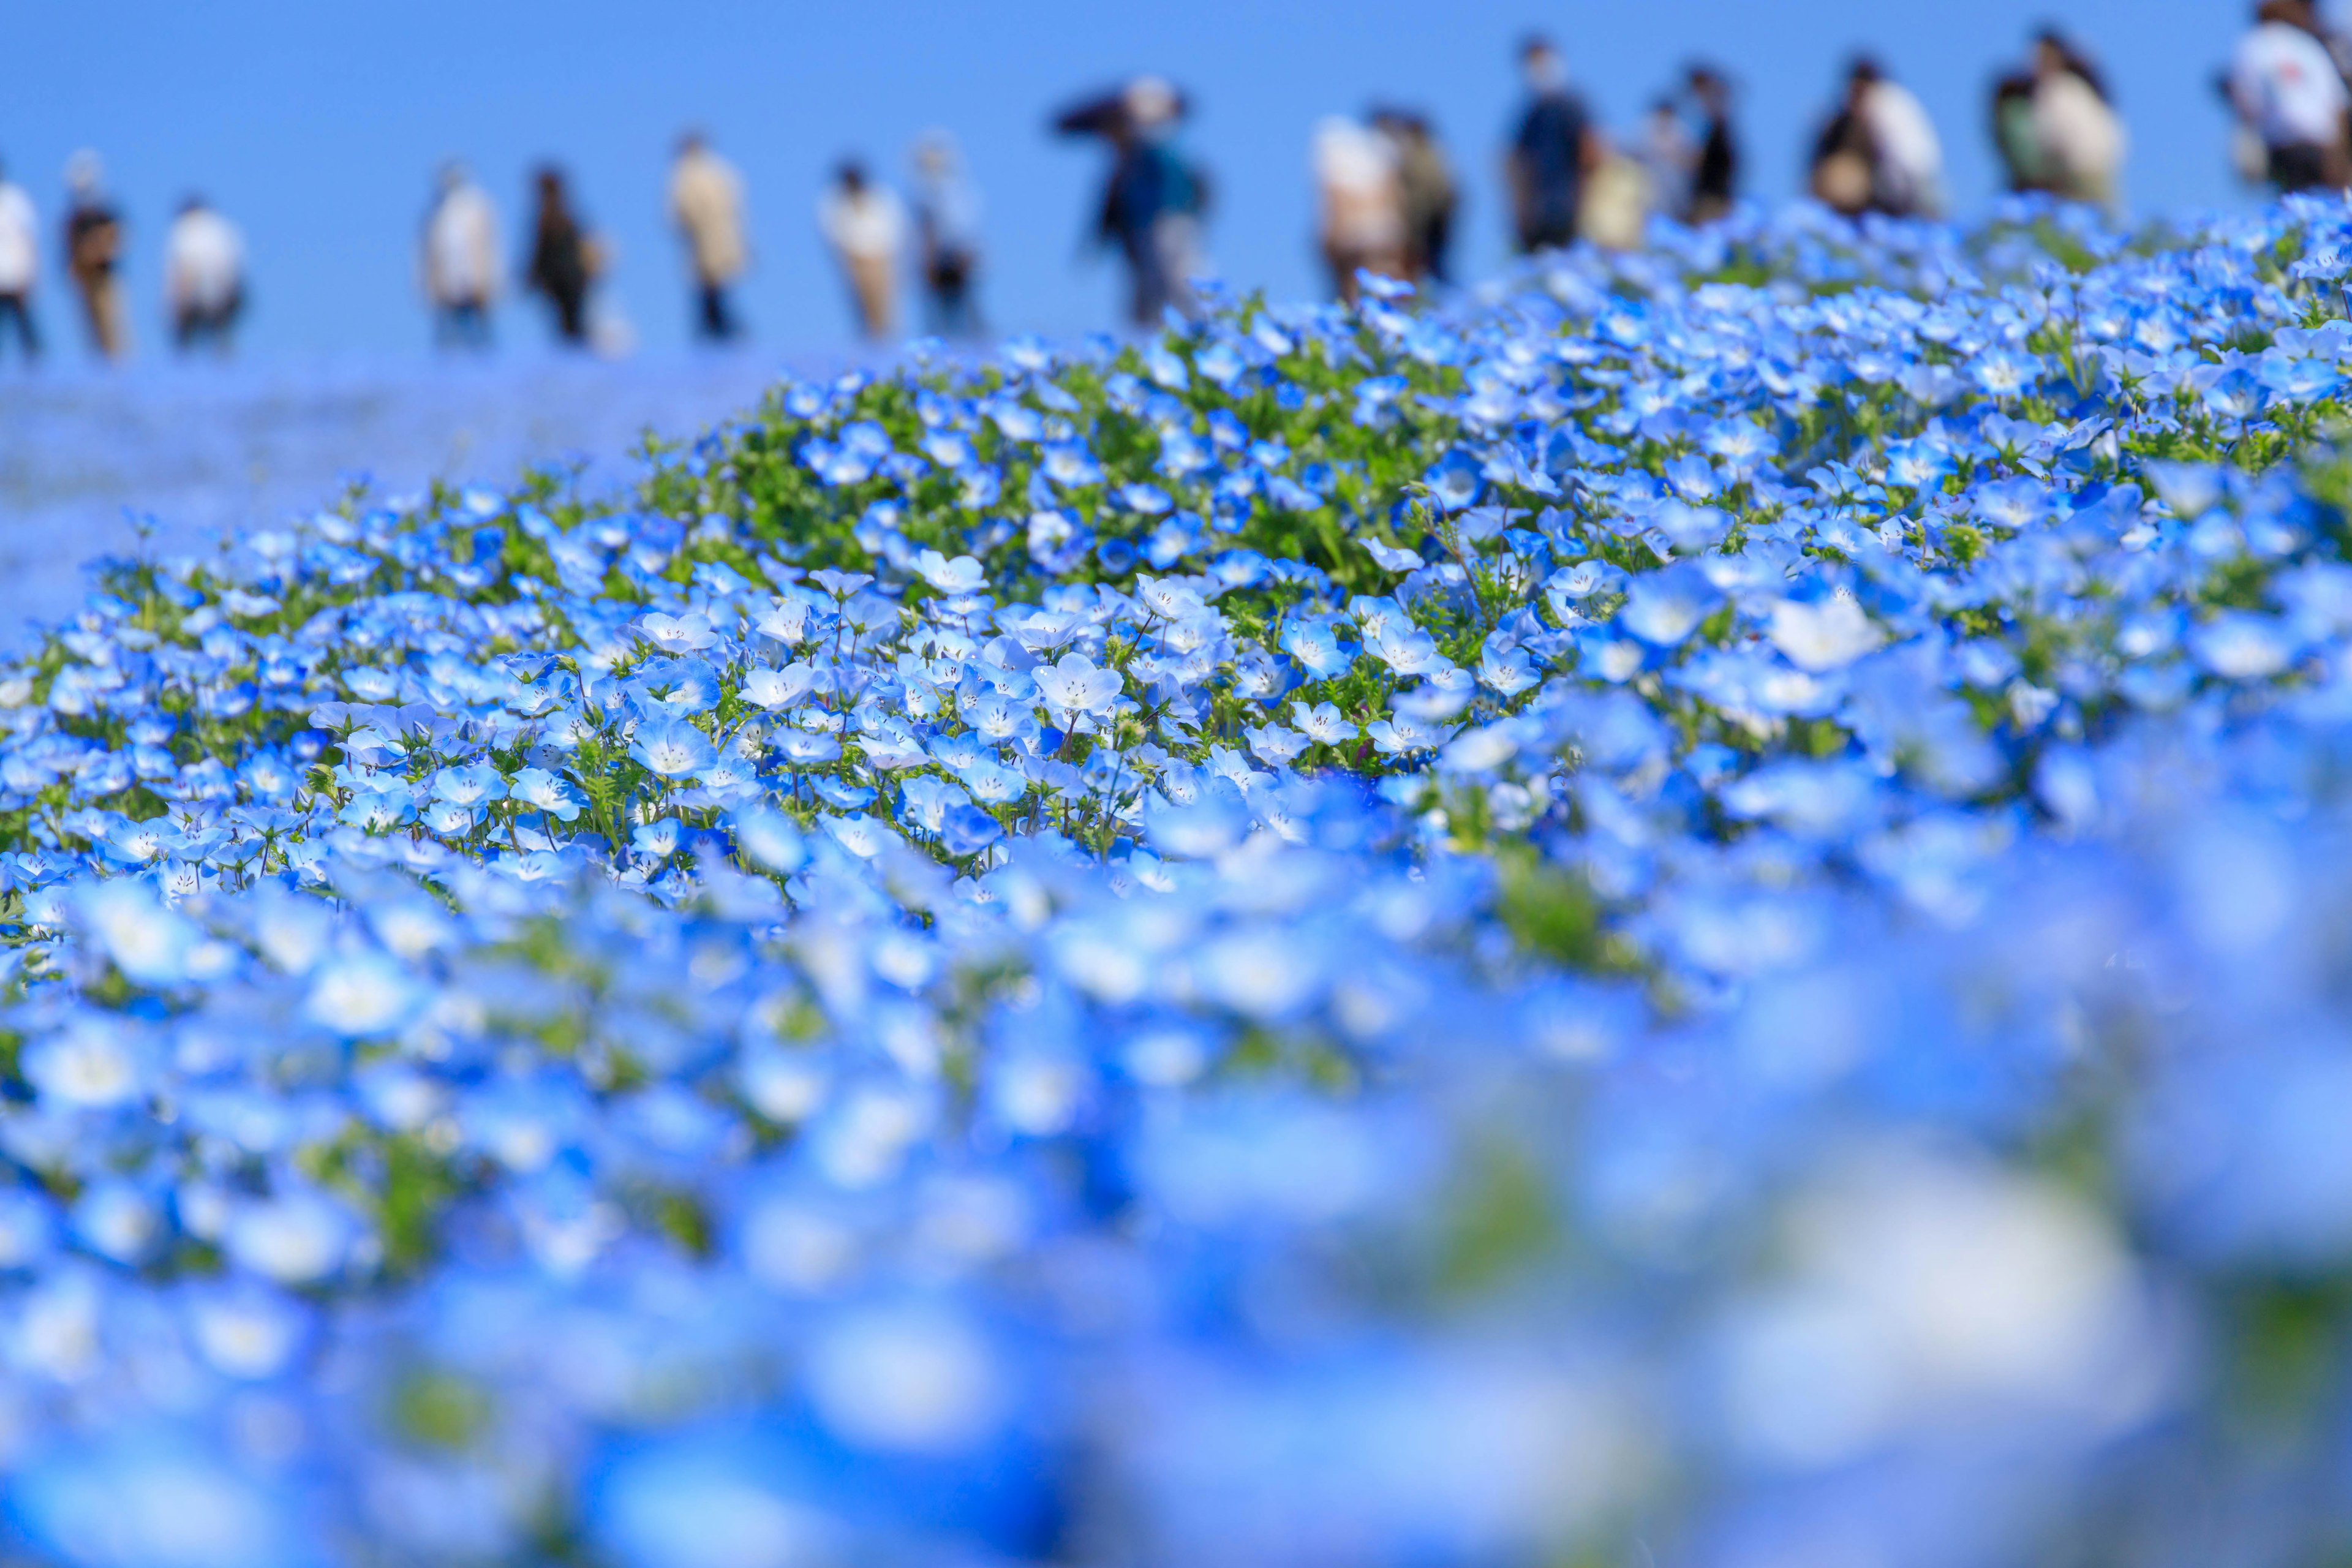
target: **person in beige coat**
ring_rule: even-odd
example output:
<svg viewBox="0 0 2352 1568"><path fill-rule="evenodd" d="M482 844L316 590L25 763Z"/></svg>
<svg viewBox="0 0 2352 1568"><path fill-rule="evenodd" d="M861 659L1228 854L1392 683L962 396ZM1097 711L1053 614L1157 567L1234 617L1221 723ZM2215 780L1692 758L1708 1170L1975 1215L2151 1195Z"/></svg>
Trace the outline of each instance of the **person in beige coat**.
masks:
<svg viewBox="0 0 2352 1568"><path fill-rule="evenodd" d="M710 148L701 132L688 132L682 139L670 174L668 209L686 246L696 289L696 328L701 338L723 342L736 337L740 329L728 291L749 266L742 183L734 166Z"/></svg>

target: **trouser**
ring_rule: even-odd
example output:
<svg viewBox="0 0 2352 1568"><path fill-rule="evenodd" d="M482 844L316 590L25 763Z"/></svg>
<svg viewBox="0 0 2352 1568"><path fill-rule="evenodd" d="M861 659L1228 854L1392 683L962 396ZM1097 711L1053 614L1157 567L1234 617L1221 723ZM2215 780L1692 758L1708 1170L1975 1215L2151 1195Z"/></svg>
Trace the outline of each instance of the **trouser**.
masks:
<svg viewBox="0 0 2352 1568"><path fill-rule="evenodd" d="M711 342L728 342L737 335L739 329L732 314L725 285L718 282L705 282L698 286L697 298L698 307L697 329L701 337Z"/></svg>
<svg viewBox="0 0 2352 1568"><path fill-rule="evenodd" d="M2327 149L2316 144L2294 144L2271 147L2268 151L2268 173L2271 183L2284 194L2321 187L2327 184Z"/></svg>
<svg viewBox="0 0 2352 1568"><path fill-rule="evenodd" d="M217 306L185 306L179 310L174 320L174 336L177 348L184 353L206 345L224 354L232 347L232 331L242 302L233 298Z"/></svg>
<svg viewBox="0 0 2352 1568"><path fill-rule="evenodd" d="M549 290L549 298L554 310L559 342L569 344L580 344L586 341L585 318L586 293L584 289Z"/></svg>
<svg viewBox="0 0 2352 1568"><path fill-rule="evenodd" d="M845 259L861 331L867 339L879 341L895 333L895 280L890 255L847 256Z"/></svg>
<svg viewBox="0 0 2352 1568"><path fill-rule="evenodd" d="M21 343L25 359L30 362L39 358L41 344L26 294L20 292L0 293L0 328L11 324Z"/></svg>
<svg viewBox="0 0 2352 1568"><path fill-rule="evenodd" d="M490 321L486 302L477 300L445 301L438 310L436 323L436 340L439 346L488 351L492 345Z"/></svg>
<svg viewBox="0 0 2352 1568"><path fill-rule="evenodd" d="M76 279L81 294L87 329L93 351L105 360L120 360L128 351L128 342L119 276L109 270L87 274Z"/></svg>
<svg viewBox="0 0 2352 1568"><path fill-rule="evenodd" d="M1156 329L1169 308L1189 314L1193 307L1188 281L1198 269L1197 223L1189 214L1171 213L1161 215L1139 232L1129 236L1126 247L1134 279L1129 315L1136 327Z"/></svg>

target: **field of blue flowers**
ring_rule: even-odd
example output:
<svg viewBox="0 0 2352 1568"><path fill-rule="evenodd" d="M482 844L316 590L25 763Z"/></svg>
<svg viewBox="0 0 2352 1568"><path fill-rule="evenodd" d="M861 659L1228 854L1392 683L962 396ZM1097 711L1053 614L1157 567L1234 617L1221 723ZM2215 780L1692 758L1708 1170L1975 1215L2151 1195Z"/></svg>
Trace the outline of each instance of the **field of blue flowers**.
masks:
<svg viewBox="0 0 2352 1568"><path fill-rule="evenodd" d="M1236 300L1144 346L1008 344L995 358L800 384L658 461L623 500L583 500L560 472L244 532L215 552L113 562L81 612L0 675L7 981L0 1083L0 1562L92 1566L560 1563L614 1568L1030 1563L1932 1568L2342 1563L2352 1542L2352 475L2344 450L2352 207L2297 199L2262 216L2119 236L2081 214L2022 206L1974 231L1759 214L1622 258L1580 252L1438 307L1381 290L1359 310Z"/></svg>

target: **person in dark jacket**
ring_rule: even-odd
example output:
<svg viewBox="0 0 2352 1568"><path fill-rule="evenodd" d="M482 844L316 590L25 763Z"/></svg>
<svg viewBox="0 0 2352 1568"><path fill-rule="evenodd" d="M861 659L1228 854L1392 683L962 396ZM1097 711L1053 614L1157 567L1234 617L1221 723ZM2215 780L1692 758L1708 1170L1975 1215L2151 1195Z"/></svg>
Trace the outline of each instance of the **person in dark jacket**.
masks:
<svg viewBox="0 0 2352 1568"><path fill-rule="evenodd" d="M593 244L572 209L563 173L553 165L541 165L535 177L537 205L532 243L525 276L526 287L545 296L553 309L559 341L569 345L584 345L587 341L586 301L596 269Z"/></svg>
<svg viewBox="0 0 2352 1568"><path fill-rule="evenodd" d="M1692 178L1687 220L1698 225L1722 216L1729 211L1738 195L1739 159L1730 115L1730 88L1727 79L1710 65L1695 64L1688 68L1685 87L1700 110L1704 130Z"/></svg>
<svg viewBox="0 0 2352 1568"><path fill-rule="evenodd" d="M1058 117L1054 127L1062 135L1097 135L1110 143L1114 156L1094 227L1094 238L1124 253L1132 275L1129 318L1138 328L1155 328L1169 307L1189 314L1194 304L1188 282L1201 268L1201 229L1210 202L1206 175L1181 150L1178 133L1189 105L1181 91L1161 78L1139 77L1115 93L1083 103Z"/></svg>
<svg viewBox="0 0 2352 1568"><path fill-rule="evenodd" d="M1570 89L1564 59L1548 40L1535 36L1521 46L1521 68L1531 94L1510 147L1507 166L1517 247L1524 253L1570 245L1577 237L1579 211L1586 176L1601 163L1601 144L1583 100Z"/></svg>

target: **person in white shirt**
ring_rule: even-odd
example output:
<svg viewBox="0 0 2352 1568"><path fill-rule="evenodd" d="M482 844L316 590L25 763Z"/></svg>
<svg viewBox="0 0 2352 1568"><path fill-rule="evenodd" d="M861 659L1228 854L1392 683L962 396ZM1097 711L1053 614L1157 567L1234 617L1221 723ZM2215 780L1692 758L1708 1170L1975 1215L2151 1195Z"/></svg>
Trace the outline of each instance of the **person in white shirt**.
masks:
<svg viewBox="0 0 2352 1568"><path fill-rule="evenodd" d="M2126 147L2126 136L2120 119L2107 100L2101 77L2090 61L2054 29L2044 29L2036 39L2032 71L2032 121L2042 184L2060 197L2113 210L2116 204L2118 179Z"/></svg>
<svg viewBox="0 0 2352 1568"><path fill-rule="evenodd" d="M861 162L852 159L839 164L834 183L818 204L819 230L843 268L850 284L860 331L869 341L882 341L896 333L898 275L907 225L904 208L894 193L871 182Z"/></svg>
<svg viewBox="0 0 2352 1568"><path fill-rule="evenodd" d="M686 245L696 289L696 328L699 335L711 342L726 342L740 331L727 291L748 267L751 254L746 241L742 183L734 166L713 151L700 132L689 132L682 138L671 174L668 195L671 216Z"/></svg>
<svg viewBox="0 0 2352 1568"><path fill-rule="evenodd" d="M1864 58L1853 66L1850 91L1853 110L1870 151L1874 207L1895 216L1936 217L1943 214L1946 197L1941 142L1921 101L1906 89L1885 76L1874 62Z"/></svg>
<svg viewBox="0 0 2352 1568"><path fill-rule="evenodd" d="M1394 143L1368 126L1344 116L1331 116L1320 122L1314 132L1311 161L1318 195L1318 242L1331 274L1334 292L1349 306L1358 302L1358 269L1391 277L1403 276L1406 233L1402 187Z"/></svg>
<svg viewBox="0 0 2352 1568"><path fill-rule="evenodd" d="M229 352L234 326L246 303L244 240L236 226L197 195L185 200L166 236L164 287L176 347L184 353L207 342L218 353Z"/></svg>
<svg viewBox="0 0 2352 1568"><path fill-rule="evenodd" d="M2228 80L2230 98L2240 118L2263 142L2270 182L2282 192L2345 185L2347 112L2352 112L2352 97L2330 54L2313 30L2308 5L2296 0L2263 0L2255 10L2255 25L2238 45Z"/></svg>
<svg viewBox="0 0 2352 1568"><path fill-rule="evenodd" d="M41 345L31 310L31 295L38 277L39 234L37 212L26 190L5 178L5 170L0 170L0 328L13 327L28 363L38 359Z"/></svg>
<svg viewBox="0 0 2352 1568"><path fill-rule="evenodd" d="M420 269L425 295L435 311L437 343L484 350L490 346L490 311L499 292L502 270L496 212L488 195L459 163L450 162L440 172L437 194L425 219L420 247Z"/></svg>

